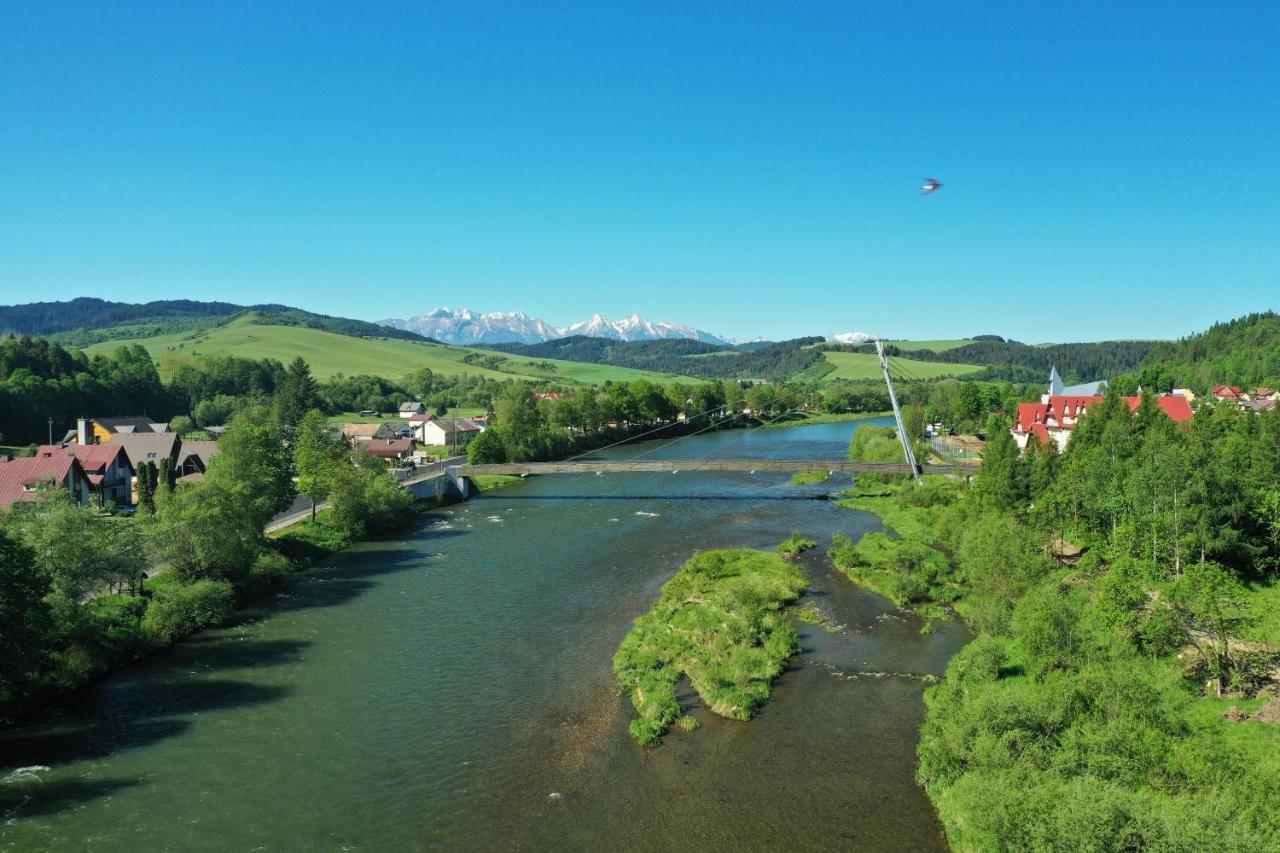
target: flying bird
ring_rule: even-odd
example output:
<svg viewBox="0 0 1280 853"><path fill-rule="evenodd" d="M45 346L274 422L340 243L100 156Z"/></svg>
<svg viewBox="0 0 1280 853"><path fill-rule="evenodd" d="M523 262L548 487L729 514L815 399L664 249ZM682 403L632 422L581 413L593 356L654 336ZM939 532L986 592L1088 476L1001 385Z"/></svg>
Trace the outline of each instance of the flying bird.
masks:
<svg viewBox="0 0 1280 853"><path fill-rule="evenodd" d="M941 188L944 185L939 181L932 178L927 178L923 180L926 182L921 186L922 195L929 195Z"/></svg>

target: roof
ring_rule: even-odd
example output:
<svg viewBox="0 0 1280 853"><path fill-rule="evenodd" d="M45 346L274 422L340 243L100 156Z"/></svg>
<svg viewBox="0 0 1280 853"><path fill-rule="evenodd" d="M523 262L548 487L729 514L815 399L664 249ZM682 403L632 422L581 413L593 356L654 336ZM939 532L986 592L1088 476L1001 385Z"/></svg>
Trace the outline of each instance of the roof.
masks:
<svg viewBox="0 0 1280 853"><path fill-rule="evenodd" d="M429 422L439 426L444 432L463 432L480 431L481 427L475 423L468 419L459 417L438 417L433 419Z"/></svg>
<svg viewBox="0 0 1280 853"><path fill-rule="evenodd" d="M45 483L62 486L73 471L83 472L78 461L70 454L51 453L39 453L33 457L23 457L8 461L0 461L0 507L7 507L16 502L35 500L40 484Z"/></svg>
<svg viewBox="0 0 1280 853"><path fill-rule="evenodd" d="M1093 382L1083 383L1065 387L1061 393L1065 396L1095 396L1101 394L1107 387L1107 380L1099 380Z"/></svg>
<svg viewBox="0 0 1280 853"><path fill-rule="evenodd" d="M134 467L125 448L119 443L113 442L106 444L99 444L83 446L77 445L41 445L37 450L37 456L46 453L61 453L73 456L78 460L86 473L103 473L115 462L117 456L123 455L125 464L132 470Z"/></svg>
<svg viewBox="0 0 1280 853"><path fill-rule="evenodd" d="M1270 411L1276 408L1277 404L1275 400L1268 398L1258 398L1244 403L1244 408L1249 411L1257 412Z"/></svg>
<svg viewBox="0 0 1280 853"><path fill-rule="evenodd" d="M124 447L135 469L146 462L152 462L158 465L161 459L166 458L176 461L181 442L177 433L144 433L120 434L113 438L112 443Z"/></svg>
<svg viewBox="0 0 1280 853"><path fill-rule="evenodd" d="M181 445L181 449L179 453L179 465L184 464L189 457L194 456L198 458L203 466L207 466L211 459L220 453L218 442L203 440L184 440Z"/></svg>
<svg viewBox="0 0 1280 853"><path fill-rule="evenodd" d="M1276 389L1268 387L1258 387L1251 393L1256 397L1270 397L1276 395L1277 393Z"/></svg>
<svg viewBox="0 0 1280 853"><path fill-rule="evenodd" d="M408 421L412 423L423 422L431 420L435 417L432 415L420 413L415 413L408 418Z"/></svg>
<svg viewBox="0 0 1280 853"><path fill-rule="evenodd" d="M404 402L400 404L399 409L400 412L409 411L417 412L425 406L420 402L414 401L412 402Z"/></svg>
<svg viewBox="0 0 1280 853"><path fill-rule="evenodd" d="M1237 397L1241 395L1241 388L1237 386L1220 385L1213 388L1212 393L1214 397L1225 398Z"/></svg>
<svg viewBox="0 0 1280 853"><path fill-rule="evenodd" d="M361 444L361 448L374 456L382 458L397 458L413 451L416 445L412 439L375 439Z"/></svg>
<svg viewBox="0 0 1280 853"><path fill-rule="evenodd" d="M1089 406L1104 401L1105 397L1098 395L1086 396L1052 396L1047 403L1019 403L1016 430L1022 433L1032 432L1037 425L1049 426L1049 421L1054 420L1053 429L1073 429L1079 417ZM1158 407L1175 422L1185 422L1194 416L1189 402L1184 396L1164 395L1153 398ZM1123 397L1131 412L1136 411L1141 402L1141 396ZM1070 424L1064 421L1070 419Z"/></svg>
<svg viewBox="0 0 1280 853"><path fill-rule="evenodd" d="M120 416L122 417L95 418L91 420L109 433L151 433L155 431L149 418L138 416Z"/></svg>

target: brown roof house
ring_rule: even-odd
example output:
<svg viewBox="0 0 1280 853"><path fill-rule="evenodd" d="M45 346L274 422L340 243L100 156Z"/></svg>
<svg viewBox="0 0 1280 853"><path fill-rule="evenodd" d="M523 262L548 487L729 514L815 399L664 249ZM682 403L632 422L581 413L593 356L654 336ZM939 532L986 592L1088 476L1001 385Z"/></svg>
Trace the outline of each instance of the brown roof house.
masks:
<svg viewBox="0 0 1280 853"><path fill-rule="evenodd" d="M411 439L373 439L360 444L360 449L373 456L393 462L402 462L411 459L416 448L416 442Z"/></svg>

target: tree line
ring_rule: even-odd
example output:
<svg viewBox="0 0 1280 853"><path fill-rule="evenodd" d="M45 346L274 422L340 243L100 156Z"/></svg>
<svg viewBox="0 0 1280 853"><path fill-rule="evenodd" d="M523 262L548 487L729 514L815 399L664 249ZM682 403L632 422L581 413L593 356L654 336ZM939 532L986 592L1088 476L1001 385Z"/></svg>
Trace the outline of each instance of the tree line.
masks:
<svg viewBox="0 0 1280 853"><path fill-rule="evenodd" d="M1134 413L1114 392L1082 417L1064 454L1032 442L1021 455L1005 427L992 433L972 488L929 477L921 487L899 486L892 498L858 497L851 504L864 509L885 500L886 521L904 536L838 543L831 556L856 577L865 577L930 615L950 603L978 635L949 665L945 679L926 693L927 714L919 747L918 776L938 808L952 845L962 849L1254 849L1280 832L1280 756L1263 724L1226 724L1219 692L1250 709L1280 663L1275 644L1280 624L1266 594L1280 575L1280 414L1253 415L1231 407L1205 408L1187 425L1173 424L1147 395Z"/></svg>

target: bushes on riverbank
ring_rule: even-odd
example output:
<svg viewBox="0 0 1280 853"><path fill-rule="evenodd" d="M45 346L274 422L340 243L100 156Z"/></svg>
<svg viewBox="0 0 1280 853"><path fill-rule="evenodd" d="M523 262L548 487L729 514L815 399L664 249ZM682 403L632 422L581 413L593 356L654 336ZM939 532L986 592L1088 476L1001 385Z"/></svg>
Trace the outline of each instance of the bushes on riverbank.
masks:
<svg viewBox="0 0 1280 853"><path fill-rule="evenodd" d="M1110 400L1083 417L1064 456L1034 446L1022 457L997 433L972 491L955 486L889 487L879 496L857 495L841 505L877 512L902 539L869 538L832 549L837 562L898 572L900 552L932 550L951 559L943 596L920 585L919 601L947 600L948 595L979 636L951 661L944 681L926 691L927 717L920 736L918 777L936 805L953 848L965 850L1272 850L1280 833L1280 730L1272 721L1280 689L1275 680L1277 624L1272 608L1280 548L1280 415L1254 416L1226 409L1200 413L1186 431L1179 431L1146 400L1133 414L1122 401Z"/></svg>
<svg viewBox="0 0 1280 853"><path fill-rule="evenodd" d="M630 723L631 734L640 744L654 744L681 713L674 689L684 675L713 712L739 721L750 718L768 697L773 682L797 647L797 636L784 609L804 591L807 581L803 570L778 555L750 550L727 550L696 553L664 587L655 607L637 620L613 659L613 669L623 690L629 694L639 718Z"/></svg>

